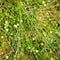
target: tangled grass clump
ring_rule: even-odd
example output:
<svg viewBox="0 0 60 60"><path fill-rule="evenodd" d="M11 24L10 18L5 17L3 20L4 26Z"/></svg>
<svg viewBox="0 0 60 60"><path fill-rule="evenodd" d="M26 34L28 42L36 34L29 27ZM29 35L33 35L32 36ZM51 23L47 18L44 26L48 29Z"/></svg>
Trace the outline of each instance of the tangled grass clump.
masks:
<svg viewBox="0 0 60 60"><path fill-rule="evenodd" d="M57 2L57 0L51 1L53 0L45 0L47 1L41 0L0 0L0 60L60 60L60 40L59 42L60 38L60 2Z"/></svg>

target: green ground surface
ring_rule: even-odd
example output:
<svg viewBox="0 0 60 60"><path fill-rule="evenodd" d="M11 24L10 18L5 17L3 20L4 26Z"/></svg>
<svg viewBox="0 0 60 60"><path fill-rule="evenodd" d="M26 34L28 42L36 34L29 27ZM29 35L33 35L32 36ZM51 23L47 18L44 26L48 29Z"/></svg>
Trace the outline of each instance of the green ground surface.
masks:
<svg viewBox="0 0 60 60"><path fill-rule="evenodd" d="M57 2L57 0L56 1L54 0L0 0L0 60L60 60L60 2Z"/></svg>

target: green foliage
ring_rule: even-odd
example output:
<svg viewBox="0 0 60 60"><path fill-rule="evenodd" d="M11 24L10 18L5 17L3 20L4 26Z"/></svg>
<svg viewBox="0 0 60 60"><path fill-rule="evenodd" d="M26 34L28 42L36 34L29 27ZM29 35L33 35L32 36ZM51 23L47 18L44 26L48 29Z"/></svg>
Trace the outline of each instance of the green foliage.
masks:
<svg viewBox="0 0 60 60"><path fill-rule="evenodd" d="M60 58L60 13L59 9L60 3L55 4L55 2L51 0L45 0L47 1L41 0L0 0L0 52L1 60L21 60L19 59L24 60L59 60ZM57 11L56 9L57 7Z"/></svg>

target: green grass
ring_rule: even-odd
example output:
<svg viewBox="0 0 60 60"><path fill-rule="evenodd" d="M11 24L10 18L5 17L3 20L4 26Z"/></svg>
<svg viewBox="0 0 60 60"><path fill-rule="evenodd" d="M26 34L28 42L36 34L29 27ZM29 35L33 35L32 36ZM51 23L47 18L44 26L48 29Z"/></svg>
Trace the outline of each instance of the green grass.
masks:
<svg viewBox="0 0 60 60"><path fill-rule="evenodd" d="M56 3L51 0L45 0L47 1L39 0L0 0L0 60L60 60L60 9L59 11L60 7L59 8L60 4L60 3Z"/></svg>

